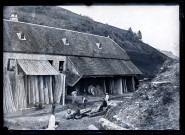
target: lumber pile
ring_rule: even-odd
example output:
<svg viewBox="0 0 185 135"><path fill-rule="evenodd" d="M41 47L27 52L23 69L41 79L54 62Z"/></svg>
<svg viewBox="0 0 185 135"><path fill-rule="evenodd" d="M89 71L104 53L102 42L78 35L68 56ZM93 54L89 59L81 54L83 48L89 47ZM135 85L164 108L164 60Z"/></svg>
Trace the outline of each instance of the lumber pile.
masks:
<svg viewBox="0 0 185 135"><path fill-rule="evenodd" d="M4 77L3 80L3 109L4 113L15 112L16 110L14 103L12 91L12 88L10 82L9 77L7 73L5 73L3 77Z"/></svg>
<svg viewBox="0 0 185 135"><path fill-rule="evenodd" d="M26 108L27 106L27 98L25 90L24 83L23 75L17 75L15 76L16 78L16 83L15 94L15 98L14 100L16 109L18 110L19 109Z"/></svg>
<svg viewBox="0 0 185 135"><path fill-rule="evenodd" d="M106 130L128 130L128 129L121 127L116 124L111 122L108 120L104 118L100 118L102 119L99 119L100 124L102 127L103 128Z"/></svg>
<svg viewBox="0 0 185 135"><path fill-rule="evenodd" d="M54 91L54 98L53 96L54 101L57 101L55 102L60 103L60 100L62 93L65 89L65 75L63 74L59 74L61 75L55 75L54 78L55 82Z"/></svg>
<svg viewBox="0 0 185 135"><path fill-rule="evenodd" d="M85 108L87 109L82 109L80 110L80 114L83 115L91 111L91 109L89 108Z"/></svg>

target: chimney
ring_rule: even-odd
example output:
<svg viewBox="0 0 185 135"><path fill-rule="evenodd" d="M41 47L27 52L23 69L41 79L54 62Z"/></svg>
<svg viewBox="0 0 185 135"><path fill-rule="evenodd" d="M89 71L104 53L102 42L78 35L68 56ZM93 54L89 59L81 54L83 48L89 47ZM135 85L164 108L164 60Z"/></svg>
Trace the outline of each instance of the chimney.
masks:
<svg viewBox="0 0 185 135"><path fill-rule="evenodd" d="M17 13L13 12L12 14L11 12L10 19L12 21L14 21L18 22L18 20Z"/></svg>

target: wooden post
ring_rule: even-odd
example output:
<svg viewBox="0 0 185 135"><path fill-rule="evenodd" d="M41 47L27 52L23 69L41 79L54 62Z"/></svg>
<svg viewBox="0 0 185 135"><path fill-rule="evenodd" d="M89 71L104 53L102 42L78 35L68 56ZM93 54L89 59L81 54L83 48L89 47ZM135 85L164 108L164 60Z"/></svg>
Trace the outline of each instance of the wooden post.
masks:
<svg viewBox="0 0 185 135"><path fill-rule="evenodd" d="M104 93L106 93L106 89L105 78L104 78L103 82L104 80Z"/></svg>
<svg viewBox="0 0 185 135"><path fill-rule="evenodd" d="M123 91L124 93L128 91L127 90L126 78L124 78L122 79L123 85Z"/></svg>
<svg viewBox="0 0 185 135"><path fill-rule="evenodd" d="M62 78L63 82L62 81L63 89L63 102L62 102L64 106L65 104L65 79L66 75L63 75L63 80Z"/></svg>
<svg viewBox="0 0 185 135"><path fill-rule="evenodd" d="M128 92L127 85L127 79L125 77L125 92Z"/></svg>
<svg viewBox="0 0 185 135"><path fill-rule="evenodd" d="M122 96L123 92L123 88L122 83L122 78L120 76L119 80L120 86L120 93Z"/></svg>
<svg viewBox="0 0 185 135"><path fill-rule="evenodd" d="M133 93L135 90L135 83L133 75L132 77L132 81L133 89Z"/></svg>

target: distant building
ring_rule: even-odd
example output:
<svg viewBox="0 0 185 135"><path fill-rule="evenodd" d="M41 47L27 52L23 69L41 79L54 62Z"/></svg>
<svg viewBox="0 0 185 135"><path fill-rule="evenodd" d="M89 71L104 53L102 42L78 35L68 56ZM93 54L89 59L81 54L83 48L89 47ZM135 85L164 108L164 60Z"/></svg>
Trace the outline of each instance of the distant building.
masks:
<svg viewBox="0 0 185 135"><path fill-rule="evenodd" d="M8 106L15 106L16 110L26 108L32 106L38 102L42 102L48 104L55 102L60 103L60 98L70 94L74 90L78 91L78 94L103 94L107 93L112 94L122 94L128 91L135 91L134 76L142 74L138 68L132 63L129 57L124 50L111 39L106 37L74 31L40 25L4 19L3 50L3 67L4 75L7 75L10 80L10 84L12 89L12 94L7 94L3 101L6 101L12 99L14 103L11 104L4 102L4 108L8 108ZM12 112L8 109L5 109L5 112ZM4 87L4 92L7 90ZM12 95L13 98L8 97Z"/></svg>

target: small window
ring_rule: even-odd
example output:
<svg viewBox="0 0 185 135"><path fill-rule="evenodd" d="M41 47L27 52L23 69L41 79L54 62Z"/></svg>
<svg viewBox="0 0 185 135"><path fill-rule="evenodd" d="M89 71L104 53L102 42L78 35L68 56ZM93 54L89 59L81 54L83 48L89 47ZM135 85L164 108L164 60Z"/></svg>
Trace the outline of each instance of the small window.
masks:
<svg viewBox="0 0 185 135"><path fill-rule="evenodd" d="M10 71L15 71L16 62L15 59L8 59L8 64L7 62L8 66L7 64L7 70Z"/></svg>
<svg viewBox="0 0 185 135"><path fill-rule="evenodd" d="M26 40L25 35L24 33L20 32L18 33L17 34L19 39L22 40Z"/></svg>
<svg viewBox="0 0 185 135"><path fill-rule="evenodd" d="M64 61L59 61L59 68L60 74L63 70L63 67Z"/></svg>
<svg viewBox="0 0 185 135"><path fill-rule="evenodd" d="M65 45L69 45L69 43L67 39L68 38L63 38L62 40L64 44Z"/></svg>
<svg viewBox="0 0 185 135"><path fill-rule="evenodd" d="M53 64L53 60L48 60L48 61L52 66Z"/></svg>
<svg viewBox="0 0 185 135"><path fill-rule="evenodd" d="M19 75L23 75L24 73L21 67L19 66L21 65L17 65L17 74Z"/></svg>
<svg viewBox="0 0 185 135"><path fill-rule="evenodd" d="M100 49L102 49L102 44L100 43L96 43L97 47Z"/></svg>

